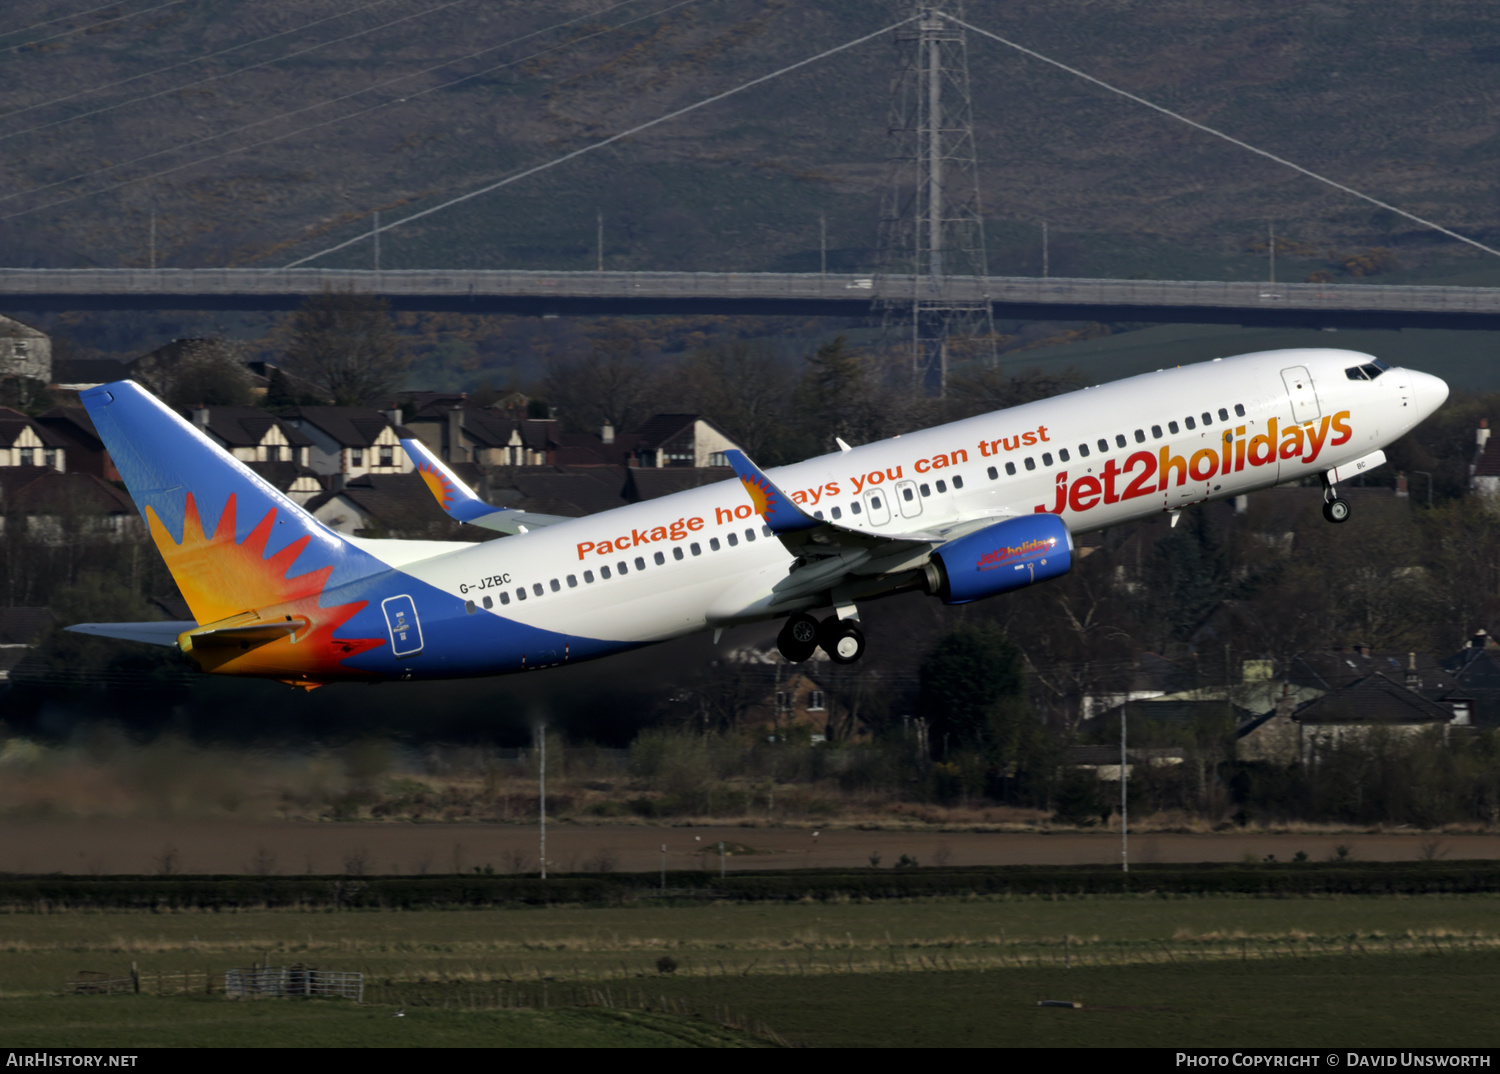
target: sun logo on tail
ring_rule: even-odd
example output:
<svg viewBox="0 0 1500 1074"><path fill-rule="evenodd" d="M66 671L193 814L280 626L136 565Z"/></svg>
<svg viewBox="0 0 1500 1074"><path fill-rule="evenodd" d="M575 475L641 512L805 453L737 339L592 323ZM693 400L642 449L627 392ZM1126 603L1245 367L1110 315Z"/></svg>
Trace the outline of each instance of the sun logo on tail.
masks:
<svg viewBox="0 0 1500 1074"><path fill-rule="evenodd" d="M765 478L757 476L741 476L741 481L751 500L756 512L765 518L776 511L776 491Z"/></svg>
<svg viewBox="0 0 1500 1074"><path fill-rule="evenodd" d="M435 467L428 463L421 463L418 467L418 471L429 490L446 512L457 498L457 491L449 479Z"/></svg>

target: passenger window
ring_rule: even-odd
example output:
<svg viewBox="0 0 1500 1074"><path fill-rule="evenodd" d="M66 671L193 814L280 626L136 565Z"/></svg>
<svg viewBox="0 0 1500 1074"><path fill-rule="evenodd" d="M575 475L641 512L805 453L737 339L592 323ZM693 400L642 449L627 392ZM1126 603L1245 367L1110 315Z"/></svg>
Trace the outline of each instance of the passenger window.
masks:
<svg viewBox="0 0 1500 1074"><path fill-rule="evenodd" d="M908 502L915 501L916 495L912 488L907 487L902 490L903 498ZM923 486L923 494L926 495L926 486Z"/></svg>
<svg viewBox="0 0 1500 1074"><path fill-rule="evenodd" d="M878 496L873 496L871 499L871 503L872 509L879 510L882 508L882 499Z"/></svg>
<svg viewBox="0 0 1500 1074"><path fill-rule="evenodd" d="M653 560L657 566L664 565L665 561L665 556L663 552L658 551L654 553Z"/></svg>
<svg viewBox="0 0 1500 1074"><path fill-rule="evenodd" d="M754 529L747 528L745 531L745 537L747 542L754 542L756 539L756 533Z"/></svg>
<svg viewBox="0 0 1500 1074"><path fill-rule="evenodd" d="M628 566L626 562L622 561L616 564L618 574L622 577L628 575Z"/></svg>
<svg viewBox="0 0 1500 1074"><path fill-rule="evenodd" d="M532 589L535 596L539 597L544 595L544 588L542 583L534 583Z"/></svg>
<svg viewBox="0 0 1500 1074"><path fill-rule="evenodd" d="M590 570L585 570L583 576L585 583L592 584L595 580L593 572Z"/></svg>
<svg viewBox="0 0 1500 1074"><path fill-rule="evenodd" d="M521 587L516 590L516 596L518 601L524 601L528 598L524 587Z"/></svg>
<svg viewBox="0 0 1500 1074"><path fill-rule="evenodd" d="M493 608L494 604L493 598L487 595L482 599L482 604L485 609L489 610Z"/></svg>
<svg viewBox="0 0 1500 1074"><path fill-rule="evenodd" d="M1116 434L1116 441L1118 448L1125 448L1127 445L1127 440L1124 434Z"/></svg>
<svg viewBox="0 0 1500 1074"><path fill-rule="evenodd" d="M1109 449L1107 439L1102 438L1097 441L1097 447L1100 453L1107 453Z"/></svg>
<svg viewBox="0 0 1500 1074"><path fill-rule="evenodd" d="M1059 450L1058 454L1060 462L1066 462L1070 461L1070 455L1068 449L1064 448Z"/></svg>
<svg viewBox="0 0 1500 1074"><path fill-rule="evenodd" d="M600 571L600 575L603 580L609 580L611 577L611 572L609 566L603 566Z"/></svg>
<svg viewBox="0 0 1500 1074"><path fill-rule="evenodd" d="M1207 427L1212 425L1212 416L1210 412L1204 412L1201 416L1202 424Z"/></svg>
<svg viewBox="0 0 1500 1074"><path fill-rule="evenodd" d="M553 592L560 592L561 586L559 579L555 578L550 580L550 587Z"/></svg>
<svg viewBox="0 0 1500 1074"><path fill-rule="evenodd" d="M1050 452L1044 452L1041 457L1044 465L1049 467L1053 465L1053 457Z"/></svg>
<svg viewBox="0 0 1500 1074"><path fill-rule="evenodd" d="M730 546L733 547L737 546L739 542L737 534L731 531L727 535L727 541Z"/></svg>
<svg viewBox="0 0 1500 1074"><path fill-rule="evenodd" d="M637 571L643 571L645 568L645 562L644 557L637 556L634 561L634 564Z"/></svg>
<svg viewBox="0 0 1500 1074"><path fill-rule="evenodd" d="M1227 410L1223 408L1219 408L1218 413L1219 420L1222 422L1227 422L1229 418Z"/></svg>
<svg viewBox="0 0 1500 1074"><path fill-rule="evenodd" d="M838 506L834 506L831 510L833 520L839 520L842 516L841 508Z"/></svg>
<svg viewBox="0 0 1500 1074"><path fill-rule="evenodd" d="M1086 444L1080 444L1078 448L1080 456L1085 458L1090 455L1090 447Z"/></svg>
<svg viewBox="0 0 1500 1074"><path fill-rule="evenodd" d="M1138 429L1134 431L1134 437L1137 443L1144 443L1146 437L1144 430Z"/></svg>
<svg viewBox="0 0 1500 1074"><path fill-rule="evenodd" d="M1152 425L1151 429L1152 437L1159 440L1162 436L1162 430L1160 425Z"/></svg>
<svg viewBox="0 0 1500 1074"><path fill-rule="evenodd" d="M851 514L858 515L862 513L862 507L859 501L857 500L851 503Z"/></svg>
<svg viewBox="0 0 1500 1074"><path fill-rule="evenodd" d="M773 532L769 525L762 525L761 529L764 536L769 538L773 536Z"/></svg>
<svg viewBox="0 0 1500 1074"><path fill-rule="evenodd" d="M1035 470L1036 466L1035 461L1032 457L1026 457L1024 460L1024 466L1029 471Z"/></svg>
<svg viewBox="0 0 1500 1074"><path fill-rule="evenodd" d="M1191 416L1189 416L1184 419L1186 428L1190 431L1194 430L1196 427L1195 419Z"/></svg>
<svg viewBox="0 0 1500 1074"><path fill-rule="evenodd" d="M693 556L700 556L702 551L701 545L697 542L690 543L690 551Z"/></svg>
<svg viewBox="0 0 1500 1074"><path fill-rule="evenodd" d="M814 512L814 517L819 520L825 520L825 516L823 511L819 510Z"/></svg>
<svg viewBox="0 0 1500 1074"><path fill-rule="evenodd" d="M672 550L673 554L674 560L680 561L685 558L683 550L680 546L674 546Z"/></svg>
<svg viewBox="0 0 1500 1074"><path fill-rule="evenodd" d="M1016 474L1016 466L1014 462L1007 462L1005 465L1007 475L1012 476Z"/></svg>
<svg viewBox="0 0 1500 1074"><path fill-rule="evenodd" d="M565 577L569 588L576 588L578 584L577 577L571 574Z"/></svg>
<svg viewBox="0 0 1500 1074"><path fill-rule="evenodd" d="M1179 432L1179 424L1175 421L1169 421L1168 426L1169 433L1174 435Z"/></svg>
<svg viewBox="0 0 1500 1074"><path fill-rule="evenodd" d="M946 482L940 479L936 481L936 488L939 493L947 493Z"/></svg>
<svg viewBox="0 0 1500 1074"><path fill-rule="evenodd" d="M955 489L962 489L963 485L963 479L961 475L956 475L953 479L953 485Z"/></svg>
<svg viewBox="0 0 1500 1074"><path fill-rule="evenodd" d="M992 480L998 480L998 471L996 467L990 466L987 470L988 477Z"/></svg>
<svg viewBox="0 0 1500 1074"><path fill-rule="evenodd" d="M464 606L466 614L473 615L476 611L476 604L472 601L465 601Z"/></svg>
<svg viewBox="0 0 1500 1074"><path fill-rule="evenodd" d="M501 591L499 595L500 597L500 603L507 606L510 602L510 594L506 591Z"/></svg>
<svg viewBox="0 0 1500 1074"><path fill-rule="evenodd" d="M709 542L710 549L713 551L718 551L721 547L719 539L716 537L712 537Z"/></svg>
<svg viewBox="0 0 1500 1074"><path fill-rule="evenodd" d="M1237 417L1244 417L1246 414L1245 407L1241 404L1236 404L1233 409Z"/></svg>

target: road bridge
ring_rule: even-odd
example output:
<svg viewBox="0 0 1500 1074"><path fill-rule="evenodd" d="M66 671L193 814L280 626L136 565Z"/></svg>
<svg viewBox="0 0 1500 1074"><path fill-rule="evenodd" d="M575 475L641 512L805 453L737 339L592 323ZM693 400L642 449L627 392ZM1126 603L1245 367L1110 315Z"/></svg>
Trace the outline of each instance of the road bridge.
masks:
<svg viewBox="0 0 1500 1074"><path fill-rule="evenodd" d="M0 311L141 310L291 310L326 289L376 294L400 310L559 316L640 315L778 315L868 317L874 299L918 300L931 297L926 279L838 274L400 270L240 269L0 269ZM1236 324L1254 326L1500 329L1500 288L1365 284L1279 284L1236 282L996 277L949 278L944 295L953 300L992 302L996 318L1026 320Z"/></svg>

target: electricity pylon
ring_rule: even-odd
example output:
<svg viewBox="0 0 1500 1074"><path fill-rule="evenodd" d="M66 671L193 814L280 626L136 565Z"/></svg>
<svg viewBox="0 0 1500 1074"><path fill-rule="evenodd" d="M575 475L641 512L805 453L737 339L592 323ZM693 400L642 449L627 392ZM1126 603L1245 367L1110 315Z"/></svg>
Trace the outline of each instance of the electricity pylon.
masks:
<svg viewBox="0 0 1500 1074"><path fill-rule="evenodd" d="M900 66L894 83L891 122L891 183L882 212L881 245L882 298L876 303L890 341L909 353L914 385L932 395L944 395L951 356L995 361L993 313L986 290L983 300L955 297L953 277L988 277L964 31L941 15L944 11L963 18L962 0L896 1L903 12L920 16L896 35Z"/></svg>

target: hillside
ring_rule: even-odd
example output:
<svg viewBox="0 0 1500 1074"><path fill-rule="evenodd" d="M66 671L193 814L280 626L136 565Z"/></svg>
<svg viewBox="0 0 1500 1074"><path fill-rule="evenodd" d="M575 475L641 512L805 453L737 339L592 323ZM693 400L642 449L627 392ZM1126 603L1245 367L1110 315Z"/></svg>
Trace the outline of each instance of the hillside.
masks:
<svg viewBox="0 0 1500 1074"><path fill-rule="evenodd" d="M679 3L488 0L136 0L22 33L15 30L68 13L59 0L12 0L0 26L7 76L0 88L0 261L59 266L146 264L153 208L160 265L278 265L358 234L373 209L393 220L878 28L891 9L859 0L701 0ZM970 20L1417 213L1494 243L1493 178L1500 166L1500 16L1483 0L1402 0L1375 6L1340 0L1232 5L1021 0L968 3ZM596 209L605 215L607 267L661 269L816 269L819 213L826 213L832 268L869 268L881 193L894 50L886 37L383 237L386 267L593 267ZM1040 219L1051 223L1054 274L1252 277L1265 267L1254 246L1271 218L1284 238L1283 274L1296 277L1370 246L1390 246L1407 272L1453 271L1477 263L1466 249L994 44L970 38L976 122L995 273L1037 272ZM369 264L363 243L318 264ZM519 40L571 17L575 25Z"/></svg>

